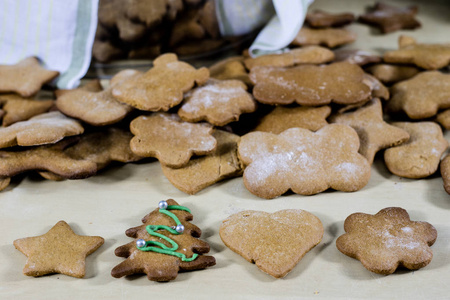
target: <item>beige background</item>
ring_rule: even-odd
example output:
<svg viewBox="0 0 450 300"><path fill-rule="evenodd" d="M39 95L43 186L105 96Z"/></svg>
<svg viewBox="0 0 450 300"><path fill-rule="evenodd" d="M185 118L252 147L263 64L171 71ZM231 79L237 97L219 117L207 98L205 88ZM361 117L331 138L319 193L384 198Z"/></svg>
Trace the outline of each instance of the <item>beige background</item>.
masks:
<svg viewBox="0 0 450 300"><path fill-rule="evenodd" d="M36 176L27 177L13 184L0 194L0 299L70 299L143 299L170 298L174 299L287 298L329 298L442 299L449 298L447 285L450 274L450 198L442 186L442 180L438 175L422 180L403 179L389 173L379 155L377 157L369 184L360 191L353 193L330 191L308 197L291 194L272 200L259 199L246 191L241 178L232 179L205 189L194 196L189 196L174 188L163 175L158 162L112 167L97 176L85 180L54 182L40 179ZM145 276L116 279L110 276L110 270L124 259L114 256L114 248L131 241L123 232L128 228L140 224L140 218L154 209L159 200L172 198L191 209L194 215L194 223L204 230L203 238L211 244L211 253L217 259L217 265L207 270L180 274L175 281L168 283L149 282ZM301 262L283 279L275 279L265 274L223 245L218 234L221 221L231 214L247 208L272 212L286 208L296 208L308 210L320 218L325 228L324 240L303 258ZM367 271L359 262L340 253L335 246L335 239L343 233L343 220L353 212L375 213L387 206L399 206L407 209L413 220L429 221L437 228L438 238L433 248L434 258L427 267L415 272L401 271L389 276L381 276ZM103 236L106 242L99 250L87 258L87 273L85 279L77 279L59 274L37 278L24 276L21 272L27 258L11 245L14 239L44 234L59 220L66 220L78 234ZM359 35L358 41L350 47L380 52L397 48L397 37L402 33L410 34L422 42L450 42L450 1L416 1L420 6L419 20L424 24L420 30L379 35L367 26L357 24L349 26ZM335 12L352 11L359 14L370 1L317 1L313 5ZM395 1L402 5L412 1Z"/></svg>

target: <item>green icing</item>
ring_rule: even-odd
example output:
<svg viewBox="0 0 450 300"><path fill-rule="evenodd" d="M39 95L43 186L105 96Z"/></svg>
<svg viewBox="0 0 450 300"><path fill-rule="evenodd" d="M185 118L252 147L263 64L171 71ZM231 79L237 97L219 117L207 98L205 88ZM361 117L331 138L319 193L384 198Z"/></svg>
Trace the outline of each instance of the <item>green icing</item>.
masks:
<svg viewBox="0 0 450 300"><path fill-rule="evenodd" d="M185 254L176 252L179 246L175 241L168 237L164 235L157 232L159 230L166 230L173 234L177 235L181 234L171 227L163 225L149 225L145 227L147 231L150 235L163 239L169 243L173 247L168 247L163 243L156 241L146 241L145 245L141 247L136 247L142 251L148 251L175 256L179 258L183 261L189 262L195 260L198 256L198 254L193 254L193 257L187 258ZM181 223L176 215L168 210L181 210L186 211L190 213L190 211L187 207L175 205L170 205L165 209L161 209L158 211L170 217L175 221L176 225L180 225Z"/></svg>

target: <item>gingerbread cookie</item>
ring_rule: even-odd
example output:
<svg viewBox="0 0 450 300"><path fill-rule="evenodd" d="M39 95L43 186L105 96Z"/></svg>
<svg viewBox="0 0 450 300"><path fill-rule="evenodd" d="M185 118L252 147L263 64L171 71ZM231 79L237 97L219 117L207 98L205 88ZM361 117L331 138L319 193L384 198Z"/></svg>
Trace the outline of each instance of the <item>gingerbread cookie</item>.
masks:
<svg viewBox="0 0 450 300"><path fill-rule="evenodd" d="M47 145L13 151L0 151L0 177L11 177L24 172L36 170L39 171L45 170L54 174L57 178L76 179L86 178L95 175L97 171L97 163L88 159L74 159L62 151L75 141L64 140L56 144Z"/></svg>
<svg viewBox="0 0 450 300"><path fill-rule="evenodd" d="M258 131L269 132L274 134L278 134L290 128L298 127L307 129L312 131L316 131L328 124L326 118L331 114L331 109L329 106L313 107L300 106L296 107L289 107L277 106L271 112L260 119L257 125L252 131Z"/></svg>
<svg viewBox="0 0 450 300"><path fill-rule="evenodd" d="M176 21L173 26L169 41L169 45L172 47L185 41L195 40L199 40L205 37L206 31L200 23L199 20L200 14L199 16L198 10L190 10Z"/></svg>
<svg viewBox="0 0 450 300"><path fill-rule="evenodd" d="M413 66L390 65L388 64L379 64L368 67L366 70L379 80L384 83L394 83L412 78L414 76L419 73L419 69Z"/></svg>
<svg viewBox="0 0 450 300"><path fill-rule="evenodd" d="M433 256L431 248L437 238L437 231L432 225L426 222L415 221L411 221L407 211L399 207L390 207L380 210L377 214L373 215L362 213L354 213L347 217L344 223L344 229L346 233L337 239L336 244L339 251L348 256L360 260L365 268L375 273L387 275L392 274L400 265L413 271L427 266L431 261Z"/></svg>
<svg viewBox="0 0 450 300"><path fill-rule="evenodd" d="M281 195L290 190L297 194L310 195L322 192L330 188L342 191L355 191L361 189L368 183L370 176L370 166L366 159L357 152L360 145L357 133L350 126L339 124L331 124L323 127L315 133L303 128L291 128L278 135L262 132L252 132L241 137L238 150L239 157L246 167L243 175L245 187L252 193L263 198L270 199Z"/></svg>
<svg viewBox="0 0 450 300"><path fill-rule="evenodd" d="M23 273L28 276L40 276L57 273L63 274L78 278L85 277L85 263L86 257L98 249L104 243L104 239L99 236L85 236L77 235L65 221L60 221L45 234L40 236L23 238L14 241L14 246L20 251L28 257Z"/></svg>
<svg viewBox="0 0 450 300"><path fill-rule="evenodd" d="M407 131L394 126L390 125L383 120L383 114L381 102L379 99L375 98L367 104L353 112L340 114L335 115L331 117L330 121L334 123L346 124L355 129L359 136L361 145L360 144L359 153L361 154L371 163L373 162L375 155L379 150L402 144L410 139Z"/></svg>
<svg viewBox="0 0 450 300"><path fill-rule="evenodd" d="M36 57L28 57L13 65L0 65L0 93L11 92L17 93L23 97L29 97L37 93L41 89L42 85L49 82L58 76L60 72L48 70L42 67Z"/></svg>
<svg viewBox="0 0 450 300"><path fill-rule="evenodd" d="M215 261L214 257L205 255L210 249L209 244L197 238L201 236L201 230L190 222L193 218L190 210L186 207L178 205L176 201L169 199L170 200L160 202L157 209L142 219L143 225L127 230L126 234L136 240L115 249L115 255L126 258L126 260L113 268L111 272L112 276L118 278L129 275L140 273L146 273L149 280L158 281L167 281L174 280L180 271L189 271L203 269L215 265Z"/></svg>
<svg viewBox="0 0 450 300"><path fill-rule="evenodd" d="M352 32L345 29L330 28L320 29L314 29L302 27L299 32L292 42L292 45L298 46L315 45L323 45L330 48L335 48L335 47L351 43L356 40L356 34Z"/></svg>
<svg viewBox="0 0 450 300"><path fill-rule="evenodd" d="M371 88L372 92L372 97L375 98L381 98L385 100L389 100L390 96L389 90L381 83L378 79L371 75L366 73L364 76L364 78L363 82Z"/></svg>
<svg viewBox="0 0 450 300"><path fill-rule="evenodd" d="M0 103L4 103L2 109L4 112L2 123L3 126L8 126L17 122L24 121L29 119L34 116L44 113L48 111L53 107L54 101L50 99L44 100L37 100L28 98L24 98L18 95L12 94L5 94L0 96Z"/></svg>
<svg viewBox="0 0 450 300"><path fill-rule="evenodd" d="M415 19L415 15L417 14L418 8L417 6L412 6L401 8L392 6L382 2L377 2L374 7L370 8L369 12L358 17L359 22L378 27L382 33L388 33L393 32L398 30L411 29L419 28L421 26L420 22Z"/></svg>
<svg viewBox="0 0 450 300"><path fill-rule="evenodd" d="M249 78L248 73L243 63L245 57L241 56L236 56L234 57L227 58L216 63L209 67L210 74L211 78L213 78L221 80L225 80L234 79L242 81L247 84L248 87L253 85Z"/></svg>
<svg viewBox="0 0 450 300"><path fill-rule="evenodd" d="M444 185L444 188L447 193L450 194L450 154L447 154L441 162L440 165L440 170Z"/></svg>
<svg viewBox="0 0 450 300"><path fill-rule="evenodd" d="M350 63L359 65L360 66L364 66L368 64L377 63L381 62L381 57L372 53L368 51L361 50L355 49L338 49L333 51L333 52L335 56L335 61L337 62L341 61L345 61Z"/></svg>
<svg viewBox="0 0 450 300"><path fill-rule="evenodd" d="M136 136L130 142L131 150L136 154L143 157L155 157L163 164L174 168L181 167L187 164L192 155L203 155L208 154L215 150L217 142L211 134L213 129L211 125L204 123L191 123L182 121L178 116L164 113L155 113L149 116L141 116L133 120L130 125L131 132Z"/></svg>
<svg viewBox="0 0 450 300"><path fill-rule="evenodd" d="M330 13L320 10L315 10L311 12L308 12L305 19L305 23L310 27L314 28L329 27L338 27L342 26L347 25L355 21L355 17L353 13Z"/></svg>
<svg viewBox="0 0 450 300"><path fill-rule="evenodd" d="M92 53L93 57L98 61L104 63L113 60L123 58L127 56L127 54L126 50L120 47L115 45L110 41L103 41L95 39L93 44Z"/></svg>
<svg viewBox="0 0 450 300"><path fill-rule="evenodd" d="M205 67L197 70L188 64L177 60L176 54L165 54L154 60L154 67L145 73L139 76L134 76L131 78L123 81L112 88L112 95L120 101L141 110L153 111L166 110L180 103L183 99L183 94L192 88L196 82L200 85L205 83L209 77L209 71Z"/></svg>
<svg viewBox="0 0 450 300"><path fill-rule="evenodd" d="M439 122L445 129L449 130L450 128L450 109L448 109L438 114L436 118L437 122Z"/></svg>
<svg viewBox="0 0 450 300"><path fill-rule="evenodd" d="M300 64L321 64L332 61L334 59L334 55L332 51L326 48L318 46L308 46L300 48L296 48L280 54L274 54L264 55L254 58L247 58L244 62L246 67L250 70L254 67L259 66L284 67L288 67Z"/></svg>
<svg viewBox="0 0 450 300"><path fill-rule="evenodd" d="M242 113L250 113L256 110L256 104L251 94L247 92L247 87L243 82L236 80L209 80L205 85L192 90L186 94L185 99L177 113L183 120L191 122L207 121L211 124L218 126L223 126L233 121L237 121Z"/></svg>
<svg viewBox="0 0 450 300"><path fill-rule="evenodd" d="M56 104L57 108L62 112L67 115L74 118L79 119L91 125L98 126L103 126L113 124L123 119L133 108L126 104L118 102L112 95L112 87L119 84L123 81L129 78L121 74L127 71L123 71L118 73L116 76L120 76L120 79L111 79L112 85L105 90L94 92L90 91L85 88L75 89L67 92L57 97ZM131 73L129 77L134 76L135 73Z"/></svg>
<svg viewBox="0 0 450 300"><path fill-rule="evenodd" d="M430 70L434 70L442 68L450 64L450 44L421 44L416 42L413 38L405 36L400 36L399 41L399 50L389 51L385 53L383 57L384 61L389 63L410 64L414 64L419 67Z"/></svg>
<svg viewBox="0 0 450 300"><path fill-rule="evenodd" d="M398 122L391 124L408 132L410 136L410 140L402 145L388 149L384 152L384 157L386 165L393 174L403 177L410 178L423 178L435 173L438 168L440 160L442 155L448 147L448 142L444 137L441 129L439 125L433 122L419 122L415 123L409 122Z"/></svg>
<svg viewBox="0 0 450 300"><path fill-rule="evenodd" d="M213 132L214 137L217 141L217 148L213 153L197 158L191 159L187 165L180 168L171 168L164 165L160 165L164 174L171 183L180 190L191 195L196 193L211 185L224 179L241 175L243 170L242 166L237 155L237 144L240 137L234 134L219 130Z"/></svg>
<svg viewBox="0 0 450 300"><path fill-rule="evenodd" d="M11 179L12 178L8 177L0 176L0 191L2 191L8 187L10 183Z"/></svg>
<svg viewBox="0 0 450 300"><path fill-rule="evenodd" d="M0 148L10 147L18 145L23 146L30 146L54 143L68 136L78 135L84 132L84 128L75 120L71 119L56 111L36 116L26 121L15 123L8 127L0 128Z"/></svg>
<svg viewBox="0 0 450 300"><path fill-rule="evenodd" d="M219 233L222 240L226 246L243 257L248 261L255 264L261 270L276 278L280 278L284 277L296 266L306 253L319 244L323 236L324 230L321 221L314 215L306 211L298 209L287 209L271 213L249 210L240 212L232 215L223 221Z"/></svg>
<svg viewBox="0 0 450 300"><path fill-rule="evenodd" d="M254 82L255 86L252 93L257 101L267 104L279 104L284 105L293 103L294 101L302 105L308 105L317 106L326 104L333 102L340 104L353 104L368 101L371 95L371 87L364 83L365 73L359 66L344 62L341 62L328 65L317 66L313 65L301 65L296 67L290 68L258 67L253 68L250 73L250 79Z"/></svg>
<svg viewBox="0 0 450 300"><path fill-rule="evenodd" d="M450 74L445 74L438 71L427 71L419 74L408 80L397 83L391 89L392 96L390 100L387 104L387 110L390 112L398 112L403 111L412 119L422 119L432 117L436 115L439 109L443 109L450 108Z"/></svg>

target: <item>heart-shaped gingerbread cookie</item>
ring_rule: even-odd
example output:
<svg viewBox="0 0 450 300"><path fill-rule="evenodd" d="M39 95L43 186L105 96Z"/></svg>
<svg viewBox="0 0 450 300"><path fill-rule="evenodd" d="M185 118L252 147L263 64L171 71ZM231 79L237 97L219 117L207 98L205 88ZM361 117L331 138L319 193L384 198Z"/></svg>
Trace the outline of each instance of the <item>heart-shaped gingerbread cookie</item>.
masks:
<svg viewBox="0 0 450 300"><path fill-rule="evenodd" d="M323 236L324 230L321 221L314 215L306 211L298 209L288 209L270 213L259 211L243 211L232 215L223 221L220 230L220 236L225 245L235 252L244 257L248 261L256 264L258 268L276 278L282 278L296 266L303 256L320 242Z"/></svg>

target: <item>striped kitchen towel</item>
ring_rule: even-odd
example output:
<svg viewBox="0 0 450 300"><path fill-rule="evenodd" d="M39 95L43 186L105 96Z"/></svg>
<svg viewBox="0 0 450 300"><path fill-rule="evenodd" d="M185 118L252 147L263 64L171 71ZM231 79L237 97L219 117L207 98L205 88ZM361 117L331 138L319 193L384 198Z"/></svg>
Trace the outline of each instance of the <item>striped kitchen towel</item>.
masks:
<svg viewBox="0 0 450 300"><path fill-rule="evenodd" d="M221 32L225 36L233 36L245 34L267 23L255 40L249 49L250 56L256 56L271 53L277 53L282 52L284 48L290 44L297 34L303 24L307 11L308 6L315 0L216 0L215 6Z"/></svg>
<svg viewBox="0 0 450 300"><path fill-rule="evenodd" d="M0 0L0 64L14 64L26 57L35 56L43 62L45 68L59 71L61 75L56 79L57 88L72 88L78 86L80 78L84 76L90 66L92 46L94 39L97 23L98 0Z"/></svg>

